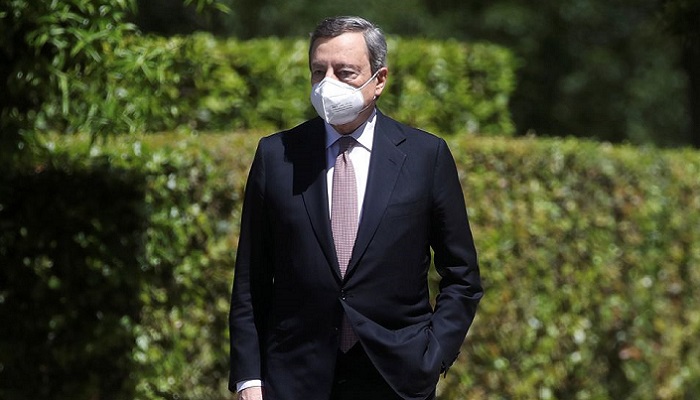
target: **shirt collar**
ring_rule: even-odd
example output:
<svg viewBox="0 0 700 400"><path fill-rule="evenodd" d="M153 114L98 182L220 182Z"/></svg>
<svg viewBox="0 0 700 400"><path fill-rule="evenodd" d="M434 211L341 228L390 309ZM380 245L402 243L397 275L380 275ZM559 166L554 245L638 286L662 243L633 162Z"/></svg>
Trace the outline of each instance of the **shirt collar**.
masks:
<svg viewBox="0 0 700 400"><path fill-rule="evenodd" d="M357 140L359 144L371 152L376 121L376 117L377 113L375 108L368 119L354 131L349 135ZM342 135L335 130L332 125L331 125L324 121L326 136L326 149L330 148L341 136L348 136L346 135Z"/></svg>

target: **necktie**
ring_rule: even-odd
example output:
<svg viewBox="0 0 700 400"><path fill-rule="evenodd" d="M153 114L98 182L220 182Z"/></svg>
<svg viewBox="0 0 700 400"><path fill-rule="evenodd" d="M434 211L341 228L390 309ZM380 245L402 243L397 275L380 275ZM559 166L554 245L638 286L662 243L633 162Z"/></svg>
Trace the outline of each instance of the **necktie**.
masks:
<svg viewBox="0 0 700 400"><path fill-rule="evenodd" d="M332 231L341 274L344 278L347 269L355 239L358 219L357 200L357 186L354 169L348 154L349 150L355 142L354 138L348 136L339 138L340 151L336 159L333 176L331 211L331 219Z"/></svg>
<svg viewBox="0 0 700 400"><path fill-rule="evenodd" d="M358 218L357 201L357 185L353 166L347 151L355 144L355 139L345 135L338 140L340 148L334 168L333 179L331 209L331 220L332 230L341 276L345 276L350 259L357 231ZM342 320L340 334L340 350L345 353L356 343L358 339L345 315Z"/></svg>

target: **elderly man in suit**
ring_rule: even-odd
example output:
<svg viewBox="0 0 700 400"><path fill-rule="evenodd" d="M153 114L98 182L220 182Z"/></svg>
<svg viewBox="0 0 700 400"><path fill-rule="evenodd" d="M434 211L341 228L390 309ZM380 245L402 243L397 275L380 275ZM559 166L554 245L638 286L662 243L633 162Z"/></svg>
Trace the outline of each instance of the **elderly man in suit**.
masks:
<svg viewBox="0 0 700 400"><path fill-rule="evenodd" d="M455 361L475 314L482 292L477 258L455 162L444 140L390 119L375 108L389 78L386 62L387 45L383 34L375 25L359 17L340 17L323 20L312 34L310 43L311 101L319 116L291 129L260 140L246 186L230 313L231 366L230 388L245 400L432 399L440 375ZM441 277L440 290L433 307L430 302L427 278L433 249L435 266Z"/></svg>

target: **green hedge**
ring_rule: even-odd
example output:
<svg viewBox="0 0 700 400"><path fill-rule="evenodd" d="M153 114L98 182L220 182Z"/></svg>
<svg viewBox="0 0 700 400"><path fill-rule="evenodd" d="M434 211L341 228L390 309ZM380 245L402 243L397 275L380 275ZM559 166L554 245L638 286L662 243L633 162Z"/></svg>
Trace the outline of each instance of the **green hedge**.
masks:
<svg viewBox="0 0 700 400"><path fill-rule="evenodd" d="M193 142L168 148L156 143L150 137L151 149L132 141L89 149L88 140L71 144L69 155L63 143L34 167L17 171L5 171L0 176L0 315L0 399L104 399L220 398L225 391L227 371L226 326L239 193L244 166L231 162L232 173L207 156L206 146L198 146ZM168 143L174 138L159 138Z"/></svg>
<svg viewBox="0 0 700 400"><path fill-rule="evenodd" d="M77 167L73 161L59 156L48 165L37 165L35 170L4 171L0 177L0 318L3 326L0 330L0 399L89 399L96 393L121 393L125 398L132 394L137 377L129 374L134 363L130 353L135 344L131 326L138 323L143 306L140 294L145 277L137 262L142 255L141 246L145 219L142 213L144 186L138 171L119 169L97 160L88 167Z"/></svg>
<svg viewBox="0 0 700 400"><path fill-rule="evenodd" d="M670 152L583 142L527 140L509 141L480 139L455 142L457 163L464 172L464 184L483 264L486 295L456 375L449 377L448 398L635 399L670 399L693 398L700 390L700 247L700 154L696 151Z"/></svg>
<svg viewBox="0 0 700 400"><path fill-rule="evenodd" d="M461 172L480 257L486 294L459 360L439 386L440 399L690 399L700 391L700 183L700 154L695 151L666 151L613 146L570 140L500 139L463 136L449 140ZM242 189L258 135L202 135L172 134L120 140L88 149L84 141L57 141L43 164L30 170L3 175L0 189L0 314L4 327L0 332L0 398L67 398L212 399L226 397L227 347L226 321ZM94 366L109 366L110 374Z"/></svg>
<svg viewBox="0 0 700 400"><path fill-rule="evenodd" d="M103 74L93 74L99 82L81 81L78 75L71 80L74 84L48 101L36 118L38 129L67 132L81 129L100 106L102 115L114 115L113 121L91 121L88 126L107 126L103 130L109 134L109 123L118 134L126 127L137 132L173 130L179 127L211 131L247 128L276 130L292 126L314 115L309 99L308 41L304 39L259 39L248 41L215 38L208 34L169 38L153 37L131 37L119 48L106 48ZM405 121L444 134L471 132L492 135L512 134L515 130L508 110L508 101L515 84L515 59L507 49L490 44L470 44L395 38L389 41L390 81L379 105L387 113ZM70 98L70 108L61 102Z"/></svg>

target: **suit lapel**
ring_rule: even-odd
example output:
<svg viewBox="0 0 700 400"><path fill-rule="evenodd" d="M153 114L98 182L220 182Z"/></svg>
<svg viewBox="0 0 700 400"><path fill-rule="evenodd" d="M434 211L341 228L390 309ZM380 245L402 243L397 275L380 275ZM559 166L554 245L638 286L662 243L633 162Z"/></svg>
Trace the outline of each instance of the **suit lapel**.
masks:
<svg viewBox="0 0 700 400"><path fill-rule="evenodd" d="M328 191L326 179L325 129L321 118L315 118L310 127L290 140L287 147L287 156L294 164L294 193L302 195L305 207L317 239L336 278L341 279L330 224L328 204ZM350 276L373 237L389 202L406 156L397 146L406 139L403 133L386 117L378 113L364 202L363 212L346 277Z"/></svg>
<svg viewBox="0 0 700 400"><path fill-rule="evenodd" d="M361 256L365 251L375 233L387 206L406 156L397 146L405 140L405 136L395 125L391 124L389 119L378 112L367 184L362 215L347 275L351 274Z"/></svg>
<svg viewBox="0 0 700 400"><path fill-rule="evenodd" d="M321 118L312 119L312 125L306 130L297 134L293 141L295 145L288 147L294 149L292 162L294 167L294 193L302 196L305 208L317 239L330 266L339 280L340 274L330 225L327 192L325 142L325 129Z"/></svg>

